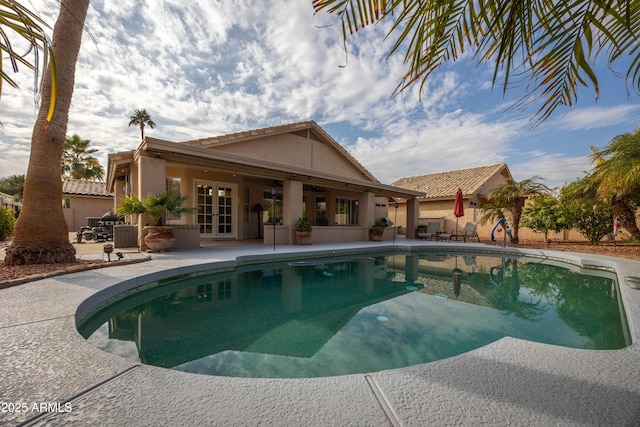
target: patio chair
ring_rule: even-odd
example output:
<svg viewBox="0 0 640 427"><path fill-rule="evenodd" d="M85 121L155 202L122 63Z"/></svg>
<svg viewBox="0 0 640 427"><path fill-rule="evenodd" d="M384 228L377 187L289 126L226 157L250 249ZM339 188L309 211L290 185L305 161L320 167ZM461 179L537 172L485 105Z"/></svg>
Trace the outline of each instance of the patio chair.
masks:
<svg viewBox="0 0 640 427"><path fill-rule="evenodd" d="M438 222L427 222L427 228L418 228L416 232L416 239L422 239L435 240L440 232L439 228L441 224Z"/></svg>
<svg viewBox="0 0 640 427"><path fill-rule="evenodd" d="M460 237L462 237L463 241L466 242L467 238L476 237L479 243L480 241L479 237L476 231L477 226L477 222L467 222L464 228L460 231L456 233L454 230L452 233L442 233L438 236L438 240L448 240L450 241L454 239L454 237L456 241Z"/></svg>

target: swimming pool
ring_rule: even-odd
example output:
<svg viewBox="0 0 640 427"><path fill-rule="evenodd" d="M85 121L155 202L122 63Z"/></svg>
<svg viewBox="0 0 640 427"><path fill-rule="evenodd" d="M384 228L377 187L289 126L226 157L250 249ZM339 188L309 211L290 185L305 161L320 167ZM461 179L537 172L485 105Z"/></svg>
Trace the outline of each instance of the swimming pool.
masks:
<svg viewBox="0 0 640 427"><path fill-rule="evenodd" d="M145 289L120 297L82 320L78 330L100 349L148 364L202 374L253 377L315 377L379 371L443 359L481 347L505 336L576 348L617 349L631 344L614 273L604 271L578 271L576 267L530 258L514 258L475 254L382 252L243 265L231 270L192 274L159 281Z"/></svg>

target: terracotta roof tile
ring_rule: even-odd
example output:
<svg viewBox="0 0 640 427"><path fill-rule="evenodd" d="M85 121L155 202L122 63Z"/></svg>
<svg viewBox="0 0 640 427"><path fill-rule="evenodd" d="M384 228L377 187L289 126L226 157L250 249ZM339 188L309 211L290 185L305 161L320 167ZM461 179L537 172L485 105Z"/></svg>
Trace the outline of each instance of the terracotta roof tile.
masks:
<svg viewBox="0 0 640 427"><path fill-rule="evenodd" d="M458 188L461 188L464 196L469 197L476 195L487 196L491 188L483 188L484 184L497 174L503 174L507 177L511 177L511 173L505 163L476 167L437 173L415 176L401 178L391 184L400 187L425 192L426 196L425 199L446 198L454 198Z"/></svg>
<svg viewBox="0 0 640 427"><path fill-rule="evenodd" d="M105 182L70 179L63 182L63 194L71 194L95 196L112 197L113 194L107 192Z"/></svg>

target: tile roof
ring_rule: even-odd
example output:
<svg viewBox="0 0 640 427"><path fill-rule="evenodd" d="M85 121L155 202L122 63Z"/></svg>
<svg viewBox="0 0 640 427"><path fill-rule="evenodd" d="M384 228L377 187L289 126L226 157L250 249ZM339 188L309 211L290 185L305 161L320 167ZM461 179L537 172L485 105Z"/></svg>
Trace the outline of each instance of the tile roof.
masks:
<svg viewBox="0 0 640 427"><path fill-rule="evenodd" d="M113 197L112 193L107 192L105 182L70 179L63 182L63 194L70 194L94 196L107 197Z"/></svg>
<svg viewBox="0 0 640 427"><path fill-rule="evenodd" d="M401 178L390 185L425 192L427 196L423 199L449 198L453 199L458 188L461 188L465 197L472 197L476 195L487 196L493 188L483 188L484 184L497 174L502 174L506 177L511 178L511 174L506 164L502 163L492 165L476 167L437 173L415 176Z"/></svg>
<svg viewBox="0 0 640 427"><path fill-rule="evenodd" d="M201 139L181 142L181 144L205 147L214 147L251 139L255 139L277 134L290 133L321 142L331 144L340 154L346 158L369 179L377 183L381 182L349 153L349 152L314 121L309 121L299 122L258 129L251 130Z"/></svg>
<svg viewBox="0 0 640 427"><path fill-rule="evenodd" d="M14 195L9 195L5 193L0 192L0 205L4 205L21 206L21 202L15 201L13 199Z"/></svg>

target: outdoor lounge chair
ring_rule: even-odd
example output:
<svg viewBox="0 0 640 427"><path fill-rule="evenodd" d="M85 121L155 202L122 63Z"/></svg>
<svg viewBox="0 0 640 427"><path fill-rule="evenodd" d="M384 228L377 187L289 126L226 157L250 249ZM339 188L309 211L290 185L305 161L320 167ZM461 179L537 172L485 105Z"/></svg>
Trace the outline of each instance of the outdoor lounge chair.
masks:
<svg viewBox="0 0 640 427"><path fill-rule="evenodd" d="M421 239L436 240L437 237L440 231L439 232L440 222L427 222L427 228L418 228L416 232L416 238Z"/></svg>
<svg viewBox="0 0 640 427"><path fill-rule="evenodd" d="M458 240L461 236L464 242L466 242L467 238L476 237L479 243L480 241L479 237L476 231L477 226L477 222L467 222L464 228L458 232L453 231L450 233L442 233L438 235L438 240L448 240L450 241L454 239Z"/></svg>

